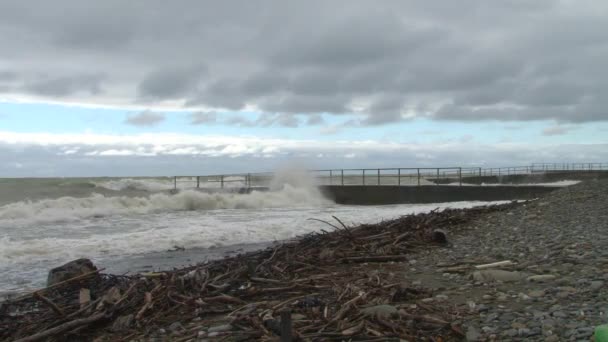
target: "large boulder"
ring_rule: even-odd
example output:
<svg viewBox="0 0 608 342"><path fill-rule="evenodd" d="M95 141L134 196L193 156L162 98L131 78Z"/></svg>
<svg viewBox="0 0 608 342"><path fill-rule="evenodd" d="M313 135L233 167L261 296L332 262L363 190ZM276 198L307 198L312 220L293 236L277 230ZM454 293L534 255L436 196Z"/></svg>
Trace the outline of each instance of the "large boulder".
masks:
<svg viewBox="0 0 608 342"><path fill-rule="evenodd" d="M97 271L97 267L96 267L91 260L84 258L71 261L61 266L51 269L49 272L47 280L47 287L69 279L95 271Z"/></svg>

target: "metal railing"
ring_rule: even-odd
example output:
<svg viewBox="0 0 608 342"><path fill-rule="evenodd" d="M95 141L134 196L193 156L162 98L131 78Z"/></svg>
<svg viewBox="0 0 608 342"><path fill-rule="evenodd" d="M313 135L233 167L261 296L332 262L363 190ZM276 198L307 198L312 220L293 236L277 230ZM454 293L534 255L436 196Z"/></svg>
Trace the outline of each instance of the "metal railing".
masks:
<svg viewBox="0 0 608 342"><path fill-rule="evenodd" d="M334 185L345 186L356 185L377 186L381 185L404 186L439 185L463 185L463 179L467 180L476 177L488 177L563 172L608 171L608 163L536 163L526 166L487 168L478 167L398 168L370 168L309 170L308 172L317 185ZM275 173L270 172L256 173L228 174L199 176L173 176L174 189L194 188L221 189L263 188L272 186Z"/></svg>

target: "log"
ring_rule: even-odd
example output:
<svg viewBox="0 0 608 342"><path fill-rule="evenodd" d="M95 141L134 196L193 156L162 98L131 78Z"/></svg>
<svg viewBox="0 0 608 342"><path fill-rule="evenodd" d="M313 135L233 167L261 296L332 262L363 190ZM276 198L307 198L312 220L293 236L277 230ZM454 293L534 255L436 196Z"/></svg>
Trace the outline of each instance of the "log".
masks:
<svg viewBox="0 0 608 342"><path fill-rule="evenodd" d="M42 340L50 337L81 326L87 325L100 320L106 317L106 313L99 313L86 318L77 319L47 330L41 332L15 341L13 342L30 342Z"/></svg>

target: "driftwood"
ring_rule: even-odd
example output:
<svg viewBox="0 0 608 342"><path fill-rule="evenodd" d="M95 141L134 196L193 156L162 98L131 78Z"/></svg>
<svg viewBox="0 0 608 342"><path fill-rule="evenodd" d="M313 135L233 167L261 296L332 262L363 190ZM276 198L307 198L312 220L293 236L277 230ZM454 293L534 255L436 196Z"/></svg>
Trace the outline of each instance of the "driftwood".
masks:
<svg viewBox="0 0 608 342"><path fill-rule="evenodd" d="M38 341L52 336L57 335L80 326L86 325L100 320L106 317L105 313L99 313L92 316L84 318L74 320L50 329L41 332L22 339L17 340L14 342L29 342Z"/></svg>
<svg viewBox="0 0 608 342"><path fill-rule="evenodd" d="M229 320L231 329L210 333L208 337L239 340L335 340L384 341L391 339L418 340L446 340L462 338L462 329L452 323L463 314L454 307L446 307L438 303L425 303L418 301L433 294L422 286L411 288L407 279L395 279L392 272L402 267L409 253L419 248L443 248L448 236L456 232L462 224L490 212L510 209L517 203L460 210L452 209L402 217L394 220L348 227L342 220L335 218L336 224L319 220L334 229L302 236L297 240L260 251L174 270L128 276L101 274L95 277L84 275L3 303L0 315L0 340L32 341L95 340L106 341L155 339L158 331L178 322L184 327L183 331L171 336L171 340L184 341L195 339L218 319ZM378 305L390 305L399 311L395 314L382 316L365 314L362 309ZM477 262L447 267L455 270L472 269ZM476 266L483 268L506 266L507 261ZM111 329L119 319L125 322L126 329Z"/></svg>
<svg viewBox="0 0 608 342"><path fill-rule="evenodd" d="M505 260L505 261L496 262L487 264L480 265L476 265L475 268L476 269L480 270L481 269L486 269L490 268L499 267L513 266L516 264L509 260Z"/></svg>

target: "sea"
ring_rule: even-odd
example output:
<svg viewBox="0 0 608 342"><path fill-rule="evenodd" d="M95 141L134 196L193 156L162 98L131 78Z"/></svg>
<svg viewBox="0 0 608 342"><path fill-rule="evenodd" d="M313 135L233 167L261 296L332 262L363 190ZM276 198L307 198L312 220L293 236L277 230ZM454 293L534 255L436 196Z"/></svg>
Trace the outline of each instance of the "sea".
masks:
<svg viewBox="0 0 608 342"><path fill-rule="evenodd" d="M263 248L313 232L331 229L327 224L312 219L332 221L334 215L349 225L377 222L411 214L427 212L439 208L465 208L488 204L488 202L453 202L449 203L366 206L339 205L324 197L311 181L303 181L304 177L281 177L271 185L269 191L256 190L242 195L236 191L210 192L203 184L201 189L183 188L175 192L172 178L90 178L0 179L0 295L6 296L44 287L49 269L78 258L89 258L105 272L116 274L129 274L170 269L199 263L214 259Z"/></svg>

